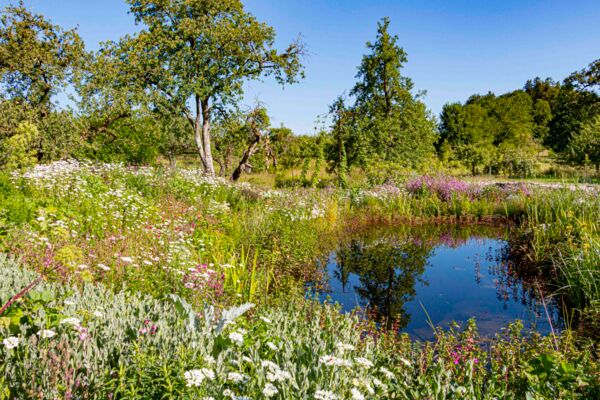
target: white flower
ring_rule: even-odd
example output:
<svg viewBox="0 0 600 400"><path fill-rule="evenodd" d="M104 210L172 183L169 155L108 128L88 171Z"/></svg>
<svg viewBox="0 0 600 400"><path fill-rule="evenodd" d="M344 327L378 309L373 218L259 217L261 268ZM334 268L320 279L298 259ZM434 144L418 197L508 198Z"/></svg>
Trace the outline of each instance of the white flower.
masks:
<svg viewBox="0 0 600 400"><path fill-rule="evenodd" d="M263 360L262 362L261 360L261 366L264 368L268 368L271 372L277 371L280 369L279 366L271 361L267 360Z"/></svg>
<svg viewBox="0 0 600 400"><path fill-rule="evenodd" d="M352 396L352 400L365 400L365 398L363 394L356 388L352 388L351 391Z"/></svg>
<svg viewBox="0 0 600 400"><path fill-rule="evenodd" d="M270 372L267 373L267 379L271 382L282 382L286 380L290 380L292 377L290 373L286 371L279 369L278 370Z"/></svg>
<svg viewBox="0 0 600 400"><path fill-rule="evenodd" d="M232 341L238 345L242 345L243 343L244 338L243 334L238 331L234 331L236 332L231 332L229 335L229 337Z"/></svg>
<svg viewBox="0 0 600 400"><path fill-rule="evenodd" d="M64 300L64 304L67 305L71 306L76 305L76 303L70 300Z"/></svg>
<svg viewBox="0 0 600 400"><path fill-rule="evenodd" d="M271 350L276 351L278 350L277 346L273 343L272 342L268 342L264 344L271 349Z"/></svg>
<svg viewBox="0 0 600 400"><path fill-rule="evenodd" d="M102 318L103 317L103 313L100 311L97 310L93 312L93 315L98 318Z"/></svg>
<svg viewBox="0 0 600 400"><path fill-rule="evenodd" d="M134 261L133 260L132 257L121 257L121 260L126 263L130 263Z"/></svg>
<svg viewBox="0 0 600 400"><path fill-rule="evenodd" d="M390 371L386 368L384 367L380 367L380 371L389 379L394 379L395 377L395 375Z"/></svg>
<svg viewBox="0 0 600 400"><path fill-rule="evenodd" d="M215 400L214 397L210 396L206 397L203 397L202 400Z"/></svg>
<svg viewBox="0 0 600 400"><path fill-rule="evenodd" d="M227 380L234 383L239 383L244 381L245 380L245 376L242 374L235 372L229 372L227 376Z"/></svg>
<svg viewBox="0 0 600 400"><path fill-rule="evenodd" d="M386 388L386 385L380 380L376 378L373 379L373 384L377 387Z"/></svg>
<svg viewBox="0 0 600 400"><path fill-rule="evenodd" d="M3 345L8 349L12 349L17 347L20 343L20 339L17 337L12 337L12 336L3 340Z"/></svg>
<svg viewBox="0 0 600 400"><path fill-rule="evenodd" d="M52 330L42 330L37 333L40 337L41 338L51 338L57 334Z"/></svg>
<svg viewBox="0 0 600 400"><path fill-rule="evenodd" d="M225 389L222 394L226 397L230 397L234 398L235 396L234 392L233 391L229 389Z"/></svg>
<svg viewBox="0 0 600 400"><path fill-rule="evenodd" d="M81 325L81 321L77 318L71 317L70 318L66 318L61 321L60 324L68 324L74 326L79 326Z"/></svg>
<svg viewBox="0 0 600 400"><path fill-rule="evenodd" d="M339 341L336 345L336 346L339 350L343 352L346 351L351 351L355 350L355 347L353 345L347 344L340 342Z"/></svg>
<svg viewBox="0 0 600 400"><path fill-rule="evenodd" d="M216 361L213 356L207 355L205 358L206 363L208 363L210 365L214 364Z"/></svg>
<svg viewBox="0 0 600 400"><path fill-rule="evenodd" d="M319 358L319 362L328 366L344 366L348 367L352 366L352 362L348 360L343 359L330 355L326 355L328 356L322 356Z"/></svg>
<svg viewBox="0 0 600 400"><path fill-rule="evenodd" d="M329 391L323 390L317 390L314 396L314 400L337 400L338 398L335 394Z"/></svg>
<svg viewBox="0 0 600 400"><path fill-rule="evenodd" d="M373 365L373 363L369 360L365 358L361 357L358 357L354 359L357 364L366 368L371 368Z"/></svg>
<svg viewBox="0 0 600 400"><path fill-rule="evenodd" d="M196 369L184 372L184 376L187 382L187 387L196 386L200 386L205 379L213 380L215 375L213 371L209 369L204 368L202 369Z"/></svg>
<svg viewBox="0 0 600 400"><path fill-rule="evenodd" d="M262 392L263 393L265 397L269 398L272 397L278 393L278 389L272 384L271 383L267 383Z"/></svg>
<svg viewBox="0 0 600 400"><path fill-rule="evenodd" d="M105 265L100 263L101 264L97 264L97 267L102 270L105 271L110 271L110 267L109 267Z"/></svg>
<svg viewBox="0 0 600 400"><path fill-rule="evenodd" d="M272 322L271 320L265 317L261 316L259 318L264 322L268 324L271 324Z"/></svg>
<svg viewBox="0 0 600 400"><path fill-rule="evenodd" d="M400 361L402 361L407 367L411 367L412 365L407 359L400 357Z"/></svg>

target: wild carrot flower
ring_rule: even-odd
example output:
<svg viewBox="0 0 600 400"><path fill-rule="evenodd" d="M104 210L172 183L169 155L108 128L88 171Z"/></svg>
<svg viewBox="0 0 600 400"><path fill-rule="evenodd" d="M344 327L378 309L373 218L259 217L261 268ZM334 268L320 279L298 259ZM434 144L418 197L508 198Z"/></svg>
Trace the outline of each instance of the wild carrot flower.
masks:
<svg viewBox="0 0 600 400"><path fill-rule="evenodd" d="M70 318L66 318L61 321L60 324L68 324L73 326L77 326L81 325L81 321L77 318L71 317Z"/></svg>
<svg viewBox="0 0 600 400"><path fill-rule="evenodd" d="M41 330L37 333L39 337L45 339L54 337L56 334L56 332L52 330Z"/></svg>
<svg viewBox="0 0 600 400"><path fill-rule="evenodd" d="M194 386L200 386L205 379L213 380L215 376L213 371L209 369L203 368L201 369L195 369L188 371L184 372L184 377L188 383L185 385L189 387Z"/></svg>
<svg viewBox="0 0 600 400"><path fill-rule="evenodd" d="M264 396L268 398L272 397L278 393L278 389L272 384L271 383L267 383L264 388L262 392Z"/></svg>
<svg viewBox="0 0 600 400"><path fill-rule="evenodd" d="M244 338L243 334L239 331L234 331L236 332L231 332L229 335L230 340L231 340L239 346L241 346L243 343Z"/></svg>
<svg viewBox="0 0 600 400"><path fill-rule="evenodd" d="M336 400L339 398L335 394L330 391L322 390L318 390L315 392L314 399L317 400Z"/></svg>
<svg viewBox="0 0 600 400"><path fill-rule="evenodd" d="M356 388L352 388L351 390L352 400L365 400L365 396Z"/></svg>
<svg viewBox="0 0 600 400"><path fill-rule="evenodd" d="M8 349L12 349L17 347L20 343L20 339L17 337L9 337L3 340L3 345Z"/></svg>
<svg viewBox="0 0 600 400"><path fill-rule="evenodd" d="M373 363L369 360L365 358L361 357L358 357L354 359L357 365L359 365L366 368L371 368L373 365Z"/></svg>

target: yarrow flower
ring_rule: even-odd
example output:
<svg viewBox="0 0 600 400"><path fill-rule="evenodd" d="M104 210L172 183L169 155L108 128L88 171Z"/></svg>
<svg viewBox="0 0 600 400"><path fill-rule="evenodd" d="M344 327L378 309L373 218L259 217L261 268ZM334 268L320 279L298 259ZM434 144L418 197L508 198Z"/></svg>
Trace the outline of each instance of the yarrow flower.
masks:
<svg viewBox="0 0 600 400"><path fill-rule="evenodd" d="M231 332L229 335L229 339L231 340L239 346L241 346L243 343L244 338L243 333L238 330L238 331Z"/></svg>
<svg viewBox="0 0 600 400"><path fill-rule="evenodd" d="M240 383L244 381L246 379L244 375L236 372L229 372L227 376L227 380L234 383Z"/></svg>
<svg viewBox="0 0 600 400"><path fill-rule="evenodd" d="M338 342L336 345L336 346L339 350L343 352L346 351L353 351L355 350L355 346L349 344L341 343L343 342Z"/></svg>
<svg viewBox="0 0 600 400"><path fill-rule="evenodd" d="M327 356L322 356L319 358L319 362L328 366L344 366L348 367L352 366L352 362L348 360L343 359L330 355L325 355Z"/></svg>
<svg viewBox="0 0 600 400"><path fill-rule="evenodd" d="M314 399L317 400L337 400L338 398L335 394L329 391L323 390L318 390L315 392Z"/></svg>
<svg viewBox="0 0 600 400"><path fill-rule="evenodd" d="M17 347L20 343L20 339L17 337L9 337L3 340L3 345L8 349L12 349Z"/></svg>
<svg viewBox="0 0 600 400"><path fill-rule="evenodd" d="M81 325L81 321L77 318L71 317L70 318L66 318L61 321L60 324L68 324L74 326L79 326Z"/></svg>
<svg viewBox="0 0 600 400"><path fill-rule="evenodd" d="M384 367L380 367L380 371L389 379L394 379L395 377L395 375L390 371L386 368Z"/></svg>
<svg viewBox="0 0 600 400"><path fill-rule="evenodd" d="M204 368L200 369L196 369L184 372L184 377L188 383L185 385L189 387L194 386L200 386L205 379L213 380L215 376L214 372L209 369Z"/></svg>
<svg viewBox="0 0 600 400"><path fill-rule="evenodd" d="M365 358L361 357L358 357L354 359L357 364L366 368L371 368L373 365L373 363L369 360Z"/></svg>
<svg viewBox="0 0 600 400"><path fill-rule="evenodd" d="M262 392L264 396L268 398L272 397L278 393L278 389L272 384L271 383L267 383L264 388Z"/></svg>
<svg viewBox="0 0 600 400"><path fill-rule="evenodd" d="M52 330L41 330L37 333L39 337L45 339L54 337L56 334L56 332Z"/></svg>
<svg viewBox="0 0 600 400"><path fill-rule="evenodd" d="M352 400L365 400L365 396L356 388L352 388L351 390Z"/></svg>
<svg viewBox="0 0 600 400"><path fill-rule="evenodd" d="M269 348L274 351L277 351L278 350L277 346L273 343L272 342L268 342L264 344Z"/></svg>

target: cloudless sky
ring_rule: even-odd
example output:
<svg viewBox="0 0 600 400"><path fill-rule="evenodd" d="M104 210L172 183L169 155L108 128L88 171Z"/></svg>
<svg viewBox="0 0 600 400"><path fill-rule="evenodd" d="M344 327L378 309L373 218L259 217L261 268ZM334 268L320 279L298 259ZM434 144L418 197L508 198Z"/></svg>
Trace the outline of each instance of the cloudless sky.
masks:
<svg viewBox="0 0 600 400"><path fill-rule="evenodd" d="M276 28L278 48L282 48L301 33L310 53L306 61L306 79L298 84L282 88L270 80L248 83L245 101L249 105L257 98L267 106L273 125L285 124L299 134L312 132L317 116L325 113L335 97L351 89L355 81L356 69L365 51L365 42L375 38L377 20L385 16L391 17L391 33L399 35L399 43L408 54L408 62L403 73L413 79L416 89L428 91L424 101L436 115L445 103L466 100L471 94L491 91L499 94L522 87L526 80L538 76L561 80L573 71L581 69L600 56L600 0L245 0L246 8L259 19ZM53 22L69 28L77 26L89 50L97 49L99 43L137 30L124 0L25 0L26 5L51 18ZM3 9L9 0L0 0Z"/></svg>

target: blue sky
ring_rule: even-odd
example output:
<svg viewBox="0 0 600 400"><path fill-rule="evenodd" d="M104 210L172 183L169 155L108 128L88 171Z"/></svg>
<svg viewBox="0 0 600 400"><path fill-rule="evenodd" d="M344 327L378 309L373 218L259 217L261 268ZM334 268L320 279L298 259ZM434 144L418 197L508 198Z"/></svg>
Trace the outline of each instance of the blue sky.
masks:
<svg viewBox="0 0 600 400"><path fill-rule="evenodd" d="M249 105L257 98L267 106L274 125L285 124L299 134L312 132L317 116L324 113L336 96L350 90L355 81L356 69L365 51L365 42L374 39L377 21L386 15L391 18L391 31L399 36L399 42L409 55L404 74L412 78L418 90L426 90L425 103L437 115L446 102L463 101L473 93L484 93L490 90L498 94L521 87L527 79L537 76L560 79L600 57L600 1L596 0L478 0L249 0L245 0L246 8L261 20L275 27L278 34L278 43L281 49L301 32L311 54L306 60L306 79L300 83L283 89L270 81L248 83L246 101ZM117 38L123 34L134 32L136 28L124 0L25 0L27 5L49 17L55 22L66 27L77 26L89 49L95 49L100 41ZM0 0L0 5L5 6L10 1Z"/></svg>

